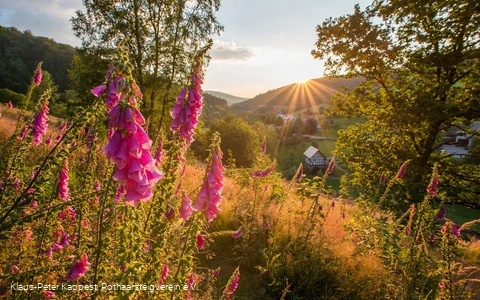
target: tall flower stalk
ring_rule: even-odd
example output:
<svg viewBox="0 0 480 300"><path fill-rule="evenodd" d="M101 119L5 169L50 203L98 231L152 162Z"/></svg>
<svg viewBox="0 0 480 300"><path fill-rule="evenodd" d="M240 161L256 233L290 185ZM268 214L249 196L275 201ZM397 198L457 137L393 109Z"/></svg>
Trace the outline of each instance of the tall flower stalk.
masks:
<svg viewBox="0 0 480 300"><path fill-rule="evenodd" d="M202 185L194 206L196 210L204 212L209 222L214 219L219 211L219 206L222 200L221 194L224 184L223 182L224 178L223 173L225 170L222 164L222 160L223 154L220 148L220 137L218 133L214 133L213 139L210 151L211 155L209 167L207 175Z"/></svg>
<svg viewBox="0 0 480 300"><path fill-rule="evenodd" d="M152 142L143 128L145 120L138 108L137 99L142 98L142 94L132 75L133 66L125 56L113 64L114 68L109 70L110 76L113 80L106 85L96 86L91 92L97 96L107 90L106 101L107 109L109 109L108 117L110 120L108 124L114 131L113 135L104 149L107 158L115 164L114 179L118 181L125 190L125 203L137 207L140 202L148 202L153 195L152 190L155 183L163 177L163 173L157 169L155 160L150 153Z"/></svg>

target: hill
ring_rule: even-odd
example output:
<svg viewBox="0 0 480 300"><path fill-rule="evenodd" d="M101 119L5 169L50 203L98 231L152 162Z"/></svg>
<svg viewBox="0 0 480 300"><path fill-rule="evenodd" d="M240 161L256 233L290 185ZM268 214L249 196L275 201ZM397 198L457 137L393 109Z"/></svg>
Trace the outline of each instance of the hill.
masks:
<svg viewBox="0 0 480 300"><path fill-rule="evenodd" d="M225 98L218 97L207 92L203 93L203 99L204 103L208 106L218 106L226 108L228 108L228 105L227 100L223 99Z"/></svg>
<svg viewBox="0 0 480 300"><path fill-rule="evenodd" d="M42 69L47 71L51 74L54 81L59 88L59 92L64 92L72 83L68 75L68 71L73 57L76 53L76 49L68 45L55 42L53 39L34 36L29 30L22 32L14 27L0 27L0 89L6 88L18 93L26 93L27 89L30 84L33 73L38 63L43 60Z"/></svg>
<svg viewBox="0 0 480 300"><path fill-rule="evenodd" d="M249 100L232 105L232 108L242 110L258 110L266 112L270 111L274 112L278 110L284 109L291 113L300 110L321 105L330 105L332 101L332 96L340 91L343 86L350 90L357 86L362 80L361 78L349 79L339 78L335 79L323 78L316 78L303 83L295 83L260 94Z"/></svg>
<svg viewBox="0 0 480 300"><path fill-rule="evenodd" d="M208 93L209 94L226 100L229 106L233 105L234 104L246 101L248 98L239 97L225 93L216 91L204 91L204 93Z"/></svg>

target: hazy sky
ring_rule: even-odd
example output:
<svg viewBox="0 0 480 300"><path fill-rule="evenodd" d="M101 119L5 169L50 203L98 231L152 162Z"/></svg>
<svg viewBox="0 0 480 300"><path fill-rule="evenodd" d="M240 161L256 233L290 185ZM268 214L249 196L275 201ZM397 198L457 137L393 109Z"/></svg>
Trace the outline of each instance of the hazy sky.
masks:
<svg viewBox="0 0 480 300"><path fill-rule="evenodd" d="M215 43L211 54L212 60L207 70L204 90L216 90L244 97L252 97L256 95L281 86L323 76L323 65L321 61L314 60L310 54L316 40L315 27L327 18L352 13L354 4L359 3L364 8L372 0L340 0L336 1L312 0L222 0L222 6L218 14L218 19L225 27L225 31L219 36L214 37ZM5 26L14 26L21 30L30 29L34 35L50 37L62 43L78 46L81 42L73 36L69 20L75 11L82 8L82 0L0 0L0 25Z"/></svg>

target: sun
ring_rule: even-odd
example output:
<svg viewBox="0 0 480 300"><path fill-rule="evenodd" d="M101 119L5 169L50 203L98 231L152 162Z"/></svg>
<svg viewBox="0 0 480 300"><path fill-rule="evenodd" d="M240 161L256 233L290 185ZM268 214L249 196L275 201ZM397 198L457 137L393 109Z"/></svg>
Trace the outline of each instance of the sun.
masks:
<svg viewBox="0 0 480 300"><path fill-rule="evenodd" d="M302 85L306 85L310 80L311 79L307 79L302 81L297 82L297 84Z"/></svg>

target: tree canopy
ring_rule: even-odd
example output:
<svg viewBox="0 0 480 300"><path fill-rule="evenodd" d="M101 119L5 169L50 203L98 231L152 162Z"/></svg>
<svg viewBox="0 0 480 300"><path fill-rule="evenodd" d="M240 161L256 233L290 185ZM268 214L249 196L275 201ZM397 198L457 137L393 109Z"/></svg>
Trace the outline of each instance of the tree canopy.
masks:
<svg viewBox="0 0 480 300"><path fill-rule="evenodd" d="M380 177L383 173L392 177L404 161L411 159L404 185L400 188L409 192L394 204L400 205L419 200L428 184L429 176L435 163L440 163L440 182L444 192L438 196L448 201L460 201L480 205L480 173L478 164L453 163L450 156L440 153L439 148L447 142L442 139L446 130L453 127L468 128L472 122L480 119L480 2L464 0L406 1L396 0L375 1L365 9L355 6L353 14L325 20L317 29L318 40L312 54L316 58L325 60L326 73L330 76L364 77L364 81L352 92L335 96L332 114L346 117L365 116L367 121L340 132L336 152L350 170L348 184L358 193L373 197ZM470 136L479 133L463 129Z"/></svg>

